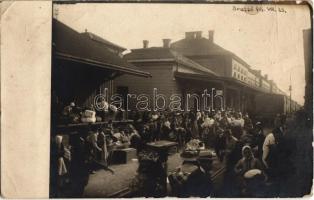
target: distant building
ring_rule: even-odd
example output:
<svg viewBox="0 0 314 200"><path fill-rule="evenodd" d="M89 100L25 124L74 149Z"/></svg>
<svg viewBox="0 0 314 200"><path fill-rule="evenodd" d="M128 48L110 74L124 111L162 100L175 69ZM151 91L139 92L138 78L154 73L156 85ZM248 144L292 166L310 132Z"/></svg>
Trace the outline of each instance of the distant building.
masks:
<svg viewBox="0 0 314 200"><path fill-rule="evenodd" d="M251 66L242 59L235 54L225 49L214 43L214 31L208 31L208 38L203 37L201 31L196 32L187 32L184 39L178 41L171 44L171 48L181 53L185 56L203 65L219 74L219 76L224 77L228 77L233 78L253 88L259 88L266 92L270 92L270 83L268 79L267 75L262 76L261 71L253 70Z"/></svg>

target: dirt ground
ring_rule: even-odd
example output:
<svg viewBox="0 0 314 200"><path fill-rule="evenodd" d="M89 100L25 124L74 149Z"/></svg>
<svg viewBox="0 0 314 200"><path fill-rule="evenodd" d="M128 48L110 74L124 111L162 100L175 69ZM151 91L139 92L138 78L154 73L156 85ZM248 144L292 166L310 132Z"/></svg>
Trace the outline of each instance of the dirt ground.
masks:
<svg viewBox="0 0 314 200"><path fill-rule="evenodd" d="M96 173L90 175L88 184L85 188L84 192L83 197L91 197L95 198L100 197L109 197L116 193L125 189L128 187L132 180L136 175L136 171L138 166L138 162L135 158L126 164L116 165L110 166L111 169L115 171L113 175L110 171L103 170L103 169L96 171ZM178 152L174 154L169 156L168 161L168 173L175 171L177 167L181 165L183 161ZM212 170L213 174L219 170L222 166L222 165L218 160L214 160Z"/></svg>

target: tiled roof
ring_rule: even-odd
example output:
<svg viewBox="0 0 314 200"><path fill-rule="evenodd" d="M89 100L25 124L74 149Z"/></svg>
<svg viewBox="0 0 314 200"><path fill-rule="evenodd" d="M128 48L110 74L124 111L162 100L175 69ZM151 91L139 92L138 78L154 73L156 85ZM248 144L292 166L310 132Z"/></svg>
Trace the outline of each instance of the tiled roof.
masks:
<svg viewBox="0 0 314 200"><path fill-rule="evenodd" d="M152 48L132 49L131 53L125 55L125 57L129 62L136 61L152 60L156 61L161 60L159 61L166 60L172 60L178 63L192 68L201 71L208 73L212 75L217 76L217 74L211 70L199 64L192 60L173 50L169 48L159 47L150 47Z"/></svg>
<svg viewBox="0 0 314 200"><path fill-rule="evenodd" d="M77 32L66 25L55 19L53 19L53 49L54 55L58 58L66 59L83 63L93 65L104 68L118 71L135 75L144 76L150 76L150 74L139 69L135 66L129 63L118 55L111 52L107 49L104 45L94 41L84 35Z"/></svg>
<svg viewBox="0 0 314 200"><path fill-rule="evenodd" d="M127 54L123 57L126 58L128 60L147 59L166 59L173 58L173 56L169 49L170 48L156 47L151 47L149 48L133 49L130 51L132 52Z"/></svg>

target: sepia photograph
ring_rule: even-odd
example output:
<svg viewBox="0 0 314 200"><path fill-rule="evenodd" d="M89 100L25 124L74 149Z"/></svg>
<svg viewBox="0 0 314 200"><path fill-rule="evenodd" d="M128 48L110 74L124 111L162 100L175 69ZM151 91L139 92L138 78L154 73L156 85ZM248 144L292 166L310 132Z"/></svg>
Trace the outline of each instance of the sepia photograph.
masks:
<svg viewBox="0 0 314 200"><path fill-rule="evenodd" d="M68 2L53 2L52 8L51 71L51 108L49 198L104 198L167 197L186 198L190 197L243 198L303 197L311 194L313 175L313 105L313 87L312 78L313 56L312 8L307 2L273 3L269 2L257 3L150 3Z"/></svg>

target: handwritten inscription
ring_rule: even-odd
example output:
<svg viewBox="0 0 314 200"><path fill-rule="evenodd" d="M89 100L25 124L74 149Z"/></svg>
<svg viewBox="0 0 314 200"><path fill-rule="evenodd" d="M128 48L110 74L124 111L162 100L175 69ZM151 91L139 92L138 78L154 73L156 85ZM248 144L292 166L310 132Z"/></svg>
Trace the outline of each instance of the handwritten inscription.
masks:
<svg viewBox="0 0 314 200"><path fill-rule="evenodd" d="M283 7L271 6L259 6L251 5L247 5L245 6L233 6L232 10L234 11L243 12L250 14L256 14L260 12L280 13L287 13L287 12Z"/></svg>

